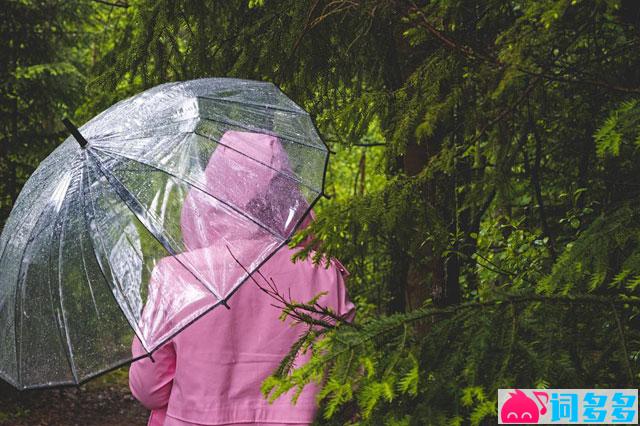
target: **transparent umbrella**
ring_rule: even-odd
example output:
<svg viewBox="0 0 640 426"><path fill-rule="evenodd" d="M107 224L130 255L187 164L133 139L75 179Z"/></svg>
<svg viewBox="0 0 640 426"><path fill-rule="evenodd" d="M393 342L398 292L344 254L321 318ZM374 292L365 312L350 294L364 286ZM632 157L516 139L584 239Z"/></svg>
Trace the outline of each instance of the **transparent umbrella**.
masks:
<svg viewBox="0 0 640 426"><path fill-rule="evenodd" d="M135 333L149 354L185 327L218 305L233 306L227 301L241 284L290 238L322 193L328 153L308 114L272 84L234 79L204 79L159 85L111 107L78 129L66 121L72 135L41 163L22 189L0 238L0 377L20 389L77 384L131 361L130 344ZM171 289L149 285L161 272L177 278ZM171 293L171 302L152 309L148 306L168 298Z"/></svg>

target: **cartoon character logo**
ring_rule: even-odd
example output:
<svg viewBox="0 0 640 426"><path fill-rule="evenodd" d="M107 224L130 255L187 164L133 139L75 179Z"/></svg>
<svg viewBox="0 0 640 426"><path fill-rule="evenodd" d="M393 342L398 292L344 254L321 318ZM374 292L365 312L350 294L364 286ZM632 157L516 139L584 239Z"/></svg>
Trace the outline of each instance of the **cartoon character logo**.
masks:
<svg viewBox="0 0 640 426"><path fill-rule="evenodd" d="M521 390L517 389L513 392L509 392L510 397L506 400L501 409L501 419L502 423L538 423L540 415L544 415L547 411L546 404L548 403L549 397L547 393L535 391L533 392L535 397L541 405L540 411L538 405ZM540 397L546 397L543 403Z"/></svg>

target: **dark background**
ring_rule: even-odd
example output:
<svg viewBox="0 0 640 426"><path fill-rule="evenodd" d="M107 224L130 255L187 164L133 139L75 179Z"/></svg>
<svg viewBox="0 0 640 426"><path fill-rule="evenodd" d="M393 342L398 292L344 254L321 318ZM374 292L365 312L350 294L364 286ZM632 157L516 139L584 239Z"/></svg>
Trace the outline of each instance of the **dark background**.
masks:
<svg viewBox="0 0 640 426"><path fill-rule="evenodd" d="M0 219L5 220L24 182L43 158L68 135L60 120L65 115L81 124L116 101L162 82L212 76L231 76L271 81L310 112L333 152L326 191L333 197L318 205L318 220L311 231L317 238L312 256L335 255L350 269L349 292L358 305L359 329L331 329L326 338L326 352L317 355L329 375L322 397L322 424L495 424L497 391L501 387L637 387L640 339L637 316L640 297L640 24L637 2L629 0L449 1L340 0L331 1L89 0L3 0L0 10ZM145 412L126 396L126 372L121 372L76 391L17 394L2 386L0 424L90 424L86 416L100 421L99 395L106 395L110 424L144 423ZM305 384L283 376L276 385Z"/></svg>

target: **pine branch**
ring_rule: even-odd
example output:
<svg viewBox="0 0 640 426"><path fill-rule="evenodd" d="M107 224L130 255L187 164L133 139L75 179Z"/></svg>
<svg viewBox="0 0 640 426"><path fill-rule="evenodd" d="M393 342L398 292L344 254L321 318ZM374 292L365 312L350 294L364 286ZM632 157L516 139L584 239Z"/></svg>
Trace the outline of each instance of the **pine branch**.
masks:
<svg viewBox="0 0 640 426"><path fill-rule="evenodd" d="M426 307L417 309L408 313L402 313L391 315L369 323L362 327L361 339L354 339L346 344L350 347L355 347L363 344L367 341L386 334L409 323L440 315L455 314L461 311L479 309L494 306L499 306L507 303L516 304L542 302L546 303L567 304L573 304L622 305L640 306L640 297L609 297L589 294L569 295L556 294L552 295L531 294L527 295L510 295L497 299L479 302L475 301L441 308Z"/></svg>
<svg viewBox="0 0 640 426"><path fill-rule="evenodd" d="M627 87L607 82L602 80L590 79L583 79L568 77L552 74L547 71L534 71L516 64L512 64L504 63L494 56L480 52L466 45L459 42L435 28L416 4L412 0L411 5L410 12L415 12L421 19L420 25L441 42L446 47L460 53L465 57L474 60L480 60L494 66L498 69L503 70L511 67L526 75L539 79L571 84L575 84L593 86L623 93L636 94L640 93L640 87Z"/></svg>

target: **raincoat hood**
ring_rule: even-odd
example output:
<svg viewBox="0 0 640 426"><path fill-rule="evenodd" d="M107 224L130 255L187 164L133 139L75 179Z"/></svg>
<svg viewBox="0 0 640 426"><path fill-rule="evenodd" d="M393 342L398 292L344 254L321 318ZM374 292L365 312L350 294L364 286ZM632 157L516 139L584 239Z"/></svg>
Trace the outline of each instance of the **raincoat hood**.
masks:
<svg viewBox="0 0 640 426"><path fill-rule="evenodd" d="M250 240L265 234L264 230L274 238L283 240L309 209L308 202L300 191L300 185L291 169L286 151L277 137L261 133L234 131L227 131L220 140L219 145L212 155L204 171L205 188L191 190L185 199L182 209L180 221L184 245L189 251L212 246L222 241ZM305 217L301 227L307 226L313 217L309 214ZM257 228L245 227L247 219L255 224ZM240 215L245 216L244 220L238 220ZM254 232L258 228L262 232Z"/></svg>

